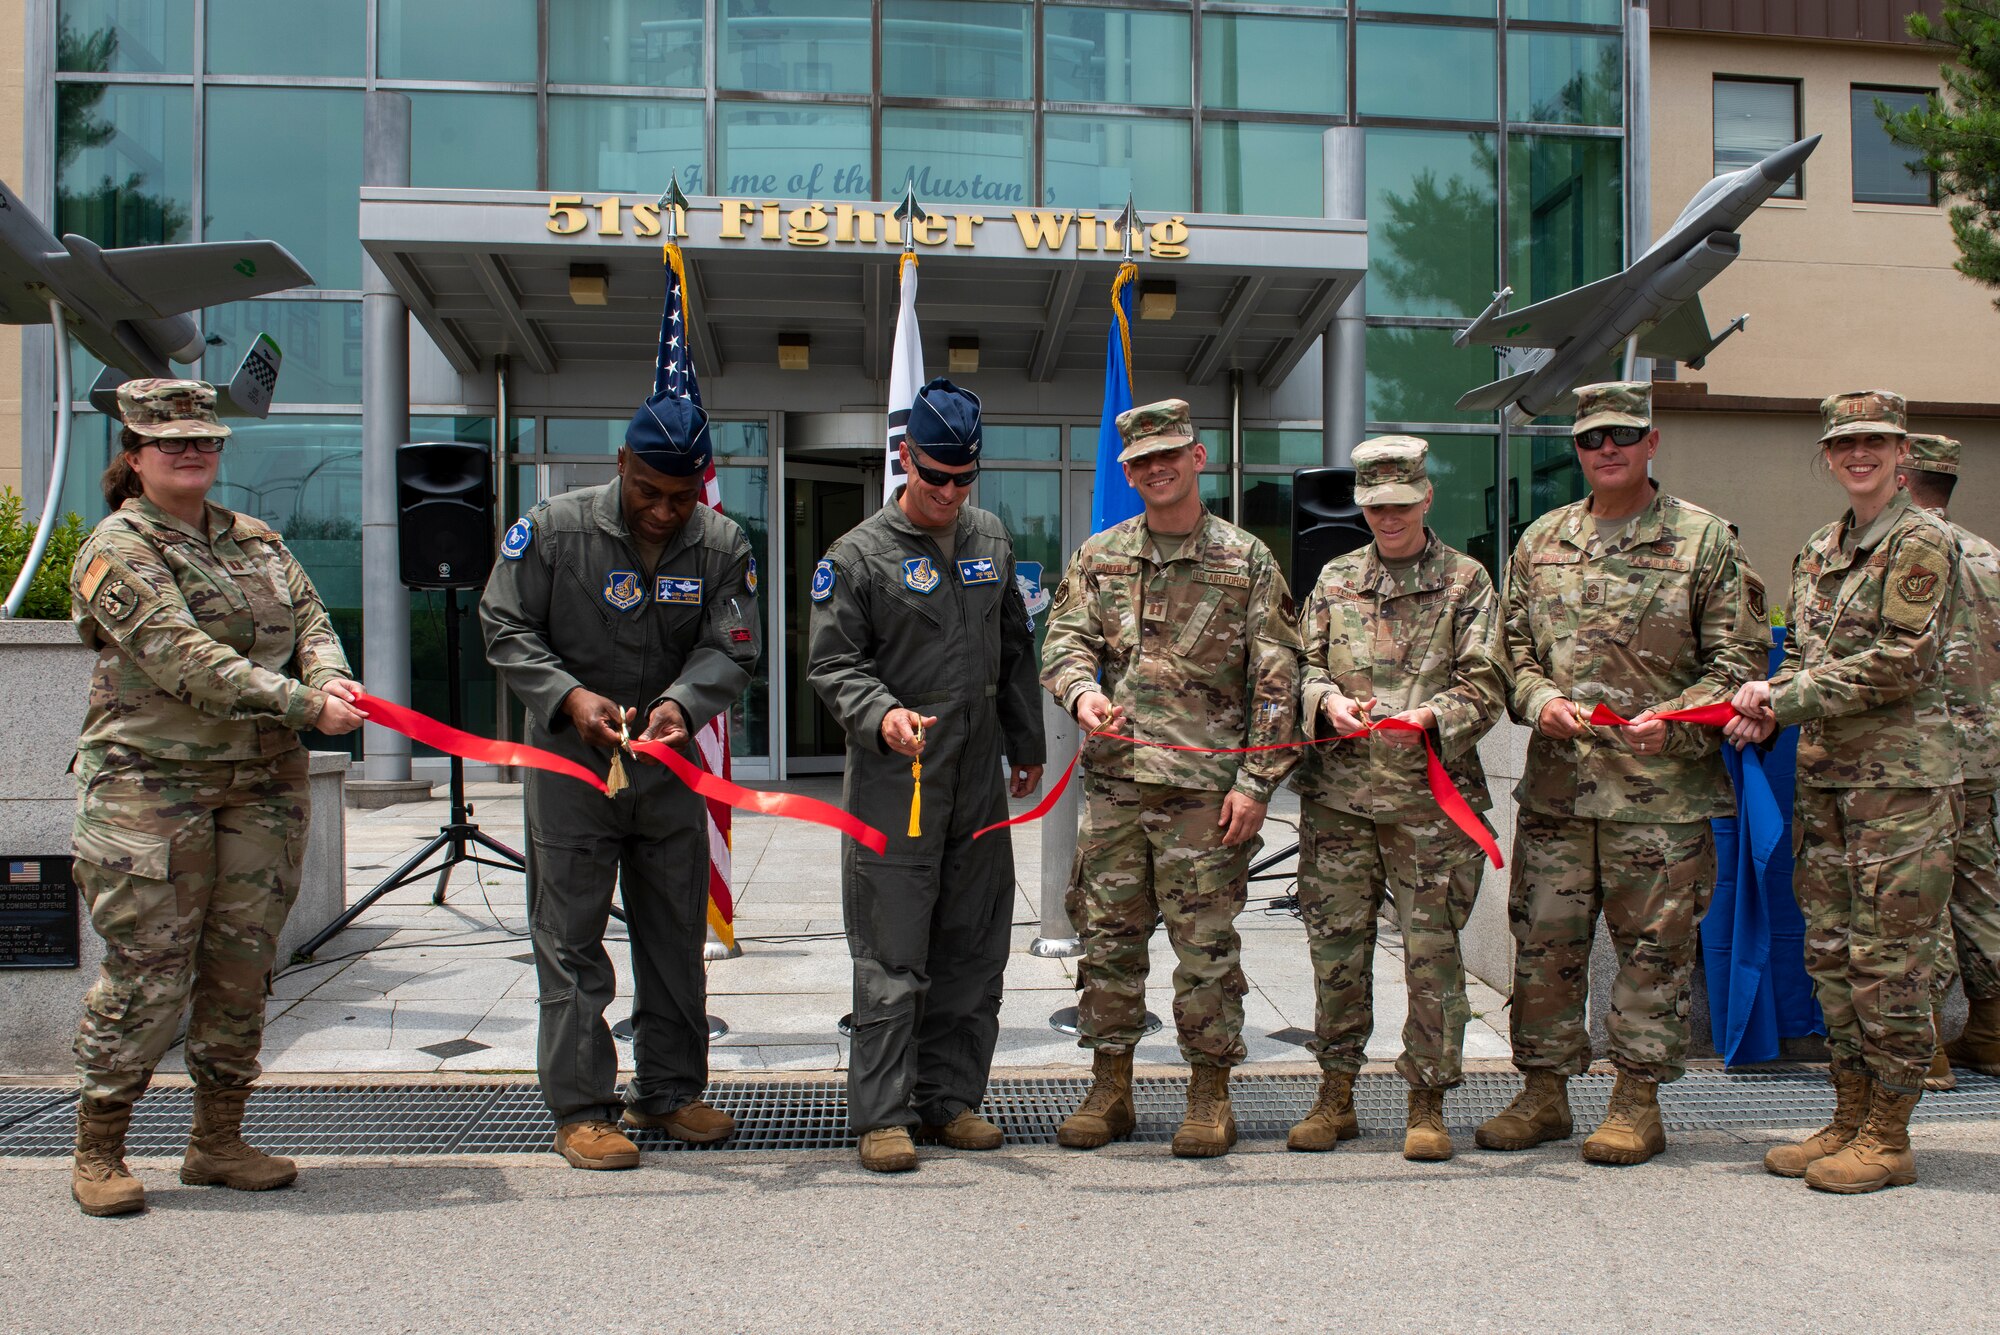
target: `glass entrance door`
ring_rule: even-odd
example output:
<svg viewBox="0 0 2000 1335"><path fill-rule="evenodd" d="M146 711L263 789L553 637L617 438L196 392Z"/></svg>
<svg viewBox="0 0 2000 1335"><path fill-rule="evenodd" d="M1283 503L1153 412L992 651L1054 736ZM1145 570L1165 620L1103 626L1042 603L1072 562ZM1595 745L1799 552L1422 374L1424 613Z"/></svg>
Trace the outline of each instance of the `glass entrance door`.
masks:
<svg viewBox="0 0 2000 1335"><path fill-rule="evenodd" d="M859 465L786 461L784 473L785 557L786 566L783 664L787 689L786 764L788 774L839 773L844 767L845 733L806 682L810 595L814 569L829 546L875 508L872 502L881 486L879 466L871 472Z"/></svg>

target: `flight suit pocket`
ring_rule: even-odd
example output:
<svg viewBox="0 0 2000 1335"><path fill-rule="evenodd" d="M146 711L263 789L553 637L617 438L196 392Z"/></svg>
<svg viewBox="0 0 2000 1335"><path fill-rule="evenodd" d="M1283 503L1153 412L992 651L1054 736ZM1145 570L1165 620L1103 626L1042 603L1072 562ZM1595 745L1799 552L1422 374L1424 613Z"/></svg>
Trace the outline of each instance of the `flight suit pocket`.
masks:
<svg viewBox="0 0 2000 1335"><path fill-rule="evenodd" d="M73 832L73 853L79 865L76 877L96 931L108 941L130 941L144 928L172 918L178 908L176 891L171 879L171 837L162 834L133 830L112 824L87 813L79 813Z"/></svg>
<svg viewBox="0 0 2000 1335"><path fill-rule="evenodd" d="M887 605L901 618L908 622L913 628L937 630L942 628L942 614L928 599L933 595L918 595L906 592L899 586L885 586Z"/></svg>

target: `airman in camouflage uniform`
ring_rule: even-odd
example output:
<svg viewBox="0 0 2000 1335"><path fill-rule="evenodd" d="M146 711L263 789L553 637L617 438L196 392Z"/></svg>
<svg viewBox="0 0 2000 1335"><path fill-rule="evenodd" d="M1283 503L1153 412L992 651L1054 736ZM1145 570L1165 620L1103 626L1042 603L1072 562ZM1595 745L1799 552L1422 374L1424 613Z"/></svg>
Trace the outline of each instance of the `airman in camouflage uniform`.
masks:
<svg viewBox="0 0 2000 1335"><path fill-rule="evenodd" d="M1228 1069L1243 1060L1242 999L1247 990L1234 920L1245 904L1247 869L1269 797L1296 761L1295 751L1221 756L1163 749L1167 745L1225 748L1282 744L1294 740L1299 656L1283 574L1264 543L1201 508L1197 479L1206 451L1194 438L1187 403L1170 399L1121 414L1122 461L1147 511L1092 537L1075 554L1055 597L1042 657L1042 683L1088 732L1118 731L1153 746L1099 737L1084 747L1085 805L1068 907L1086 951L1079 970L1081 1045L1094 1050L1095 1086L1058 1136L1064 1144L1088 1149L1131 1130L1131 1053L1141 1034L1148 939L1162 913L1177 959L1174 1008L1182 1055L1192 1064L1188 1116L1174 1142L1175 1154L1200 1158L1225 1153L1236 1137L1227 1094Z"/></svg>
<svg viewBox="0 0 2000 1335"><path fill-rule="evenodd" d="M1907 1127L1935 1048L1931 989L1952 882L1953 845L1963 812L1961 755L1952 727L1945 654L1951 635L1959 546L1949 526L1895 487L1905 432L1904 400L1885 390L1831 396L1824 403L1823 454L1854 503L1841 519L1816 531L1793 564L1791 631L1779 672L1738 692L1731 740L1761 740L1780 727L1800 725L1794 821L1795 893L1806 920L1805 956L1828 1031L1837 1101L1834 1123L1799 1145L1776 1147L1766 1158L1766 1169L1836 1193L1857 1193L1916 1180Z"/></svg>
<svg viewBox="0 0 2000 1335"><path fill-rule="evenodd" d="M1316 1036L1310 1045L1324 1071L1318 1102L1289 1138L1293 1150L1327 1150L1358 1133L1351 1092L1372 1028L1372 969L1377 917L1388 898L1401 924L1409 1005L1398 1069L1411 1086L1404 1155L1414 1159L1449 1159L1453 1149L1443 1121L1443 1091L1462 1082L1462 1040L1471 1013L1459 944L1482 874L1482 851L1440 811L1428 785L1425 741L1412 733L1381 732L1308 750L1291 781L1301 798L1299 898L1316 979ZM1422 522L1432 496L1424 440L1394 435L1363 443L1353 452L1357 498L1376 537L1367 547L1329 562L1319 576L1299 621L1304 650L1303 715L1308 734L1323 738L1353 732L1368 718L1402 717L1428 733L1455 785L1476 812L1492 805L1475 745L1505 709L1506 685L1491 644L1498 602L1490 577L1481 564L1443 544Z"/></svg>
<svg viewBox="0 0 2000 1335"><path fill-rule="evenodd" d="M1509 910L1517 952L1511 1022L1514 1059L1528 1083L1510 1108L1478 1129L1478 1144L1490 1149L1520 1149L1571 1134L1565 1081L1587 1069L1591 1053L1585 1022L1589 954L1599 913L1604 916L1620 961L1608 1028L1618 1079L1606 1119L1584 1146L1584 1158L1603 1163L1641 1163L1664 1148L1656 1086L1682 1075L1698 924L1714 885L1715 853L1709 821L1734 810L1715 730L1649 715L1721 702L1762 670L1769 643L1763 590L1721 518L1659 490L1645 475L1658 443L1646 382L1616 382L1579 388L1574 435L1593 497L1545 514L1528 528L1511 559L1502 636L1515 720L1534 728L1521 781ZM1585 717L1601 703L1640 727L1590 726Z"/></svg>
<svg viewBox="0 0 2000 1335"><path fill-rule="evenodd" d="M1964 816L1955 847L1954 880L1947 923L1953 939L1942 943L1933 991L1938 1023L1953 977L1962 978L1970 1010L1966 1028L1954 1042L1942 1046L1925 1081L1926 1088L1953 1088L1952 1064L2000 1076L2000 844L1994 828L1996 782L2000 782L2000 603L2000 548L1948 519L1947 507L1960 470L1960 442L1944 436L1910 433L1908 463L1900 472L1913 501L1947 524L1957 544L1958 581L1954 591L1951 636L1943 652L1951 713L1960 743L1964 780Z"/></svg>
<svg viewBox="0 0 2000 1335"><path fill-rule="evenodd" d="M106 953L74 1046L81 1083L75 1198L88 1213L122 1213L143 1207L143 1194L119 1161L132 1109L186 1014L186 1058L196 1086L196 1127L182 1171L183 1181L262 1189L292 1181L292 1161L257 1154L239 1139L244 1103L258 1074L266 997L278 936L298 891L307 830L308 757L297 736L331 709L351 724L349 666L312 583L277 534L260 521L199 499L216 470L216 454L198 447L230 434L215 418L213 389L200 381L136 380L118 389L128 459L158 442L168 442L144 468L194 478L187 518L135 494L97 525L75 559L71 577L73 616L82 641L99 652L74 769L80 798L73 834L74 874Z"/></svg>

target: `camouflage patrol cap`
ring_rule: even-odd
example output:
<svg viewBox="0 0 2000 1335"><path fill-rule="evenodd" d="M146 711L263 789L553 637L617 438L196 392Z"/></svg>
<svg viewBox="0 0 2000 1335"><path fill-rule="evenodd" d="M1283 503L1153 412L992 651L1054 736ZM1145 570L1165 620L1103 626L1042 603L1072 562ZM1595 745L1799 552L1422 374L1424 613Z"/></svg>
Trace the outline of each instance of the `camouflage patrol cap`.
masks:
<svg viewBox="0 0 2000 1335"><path fill-rule="evenodd" d="M1356 473L1355 502L1363 506L1420 504L1426 499L1428 483L1426 467L1428 444L1420 438L1403 435L1390 435L1365 440L1353 450L1352 461Z"/></svg>
<svg viewBox="0 0 2000 1335"><path fill-rule="evenodd" d="M1952 438L1936 434L1910 433L1906 437L1909 449L1908 467L1927 472L1954 475L1959 475L1961 450L1960 442Z"/></svg>
<svg viewBox="0 0 2000 1335"><path fill-rule="evenodd" d="M209 383L197 380L153 378L124 381L117 389L118 412L124 425L138 435L150 439L225 438L231 435L230 428L220 423L215 412L216 392Z"/></svg>
<svg viewBox="0 0 2000 1335"><path fill-rule="evenodd" d="M1572 435L1578 435L1596 428L1618 426L1652 427L1650 382L1619 382L1598 383L1579 387L1574 391L1578 401Z"/></svg>
<svg viewBox="0 0 2000 1335"><path fill-rule="evenodd" d="M1878 434L1900 437L1906 435L1906 403L1901 395L1885 390L1869 390L1830 395L1821 404L1824 426L1820 443L1842 436Z"/></svg>
<svg viewBox="0 0 2000 1335"><path fill-rule="evenodd" d="M1129 409L1117 417L1116 422L1123 444L1117 462L1126 463L1149 454L1180 448L1194 441L1190 405L1184 400L1170 399Z"/></svg>

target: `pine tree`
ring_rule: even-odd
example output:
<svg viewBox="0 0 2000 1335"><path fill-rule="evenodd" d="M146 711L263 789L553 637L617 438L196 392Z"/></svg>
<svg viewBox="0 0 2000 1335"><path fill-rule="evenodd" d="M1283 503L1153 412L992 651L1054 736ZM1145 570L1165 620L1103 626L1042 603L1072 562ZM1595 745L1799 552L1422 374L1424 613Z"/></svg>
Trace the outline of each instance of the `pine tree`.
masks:
<svg viewBox="0 0 2000 1335"><path fill-rule="evenodd" d="M1941 192L1956 200L1948 215L1960 256L1956 268L1979 283L2000 288L2000 0L1948 0L1938 22L1916 13L1907 20L1911 35L1955 48L1955 61L1941 68L1946 96L1932 95L1927 105L1894 115L1879 100L1875 107L1893 141L1920 150L1922 166L1937 175Z"/></svg>

